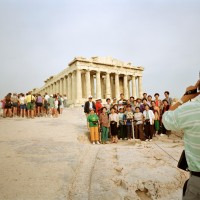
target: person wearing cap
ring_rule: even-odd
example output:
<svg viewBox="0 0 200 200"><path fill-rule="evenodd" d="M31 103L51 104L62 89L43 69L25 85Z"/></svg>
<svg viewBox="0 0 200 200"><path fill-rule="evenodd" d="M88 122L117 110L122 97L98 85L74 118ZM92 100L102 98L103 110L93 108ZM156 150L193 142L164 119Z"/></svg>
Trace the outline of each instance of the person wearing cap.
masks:
<svg viewBox="0 0 200 200"><path fill-rule="evenodd" d="M186 92L181 99L177 101L174 105L171 106L169 110L164 113L162 120L164 125L167 130L178 131L183 130L184 136L183 138L184 140L185 155L188 167L190 174L190 178L185 184L183 189L183 193L182 200L200 200L200 100L199 93L196 89L200 87L200 80L194 86L190 86L186 88ZM191 100L196 98L196 100L189 102Z"/></svg>
<svg viewBox="0 0 200 200"><path fill-rule="evenodd" d="M88 97L88 101L85 102L84 109L84 113L86 114L86 118L89 114L90 112L90 109L96 110L96 106L94 100L93 102L93 98L94 97L90 96Z"/></svg>
<svg viewBox="0 0 200 200"><path fill-rule="evenodd" d="M96 112L99 118L101 113L101 108L103 107L101 101L102 103L101 98L97 98L96 101Z"/></svg>
<svg viewBox="0 0 200 200"><path fill-rule="evenodd" d="M94 111L96 111L92 108L90 108L90 113L87 117L87 125L89 132L90 130L90 135L91 143L94 144L95 144L96 141L96 144L100 144L99 141L99 118Z"/></svg>

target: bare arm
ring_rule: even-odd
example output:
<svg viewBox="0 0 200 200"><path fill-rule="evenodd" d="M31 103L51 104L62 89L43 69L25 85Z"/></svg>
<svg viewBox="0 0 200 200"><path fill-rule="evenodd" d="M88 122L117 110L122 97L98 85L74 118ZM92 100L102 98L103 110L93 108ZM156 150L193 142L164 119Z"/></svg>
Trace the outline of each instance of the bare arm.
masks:
<svg viewBox="0 0 200 200"><path fill-rule="evenodd" d="M200 94L200 92L195 93L197 94L183 95L181 99L183 102L184 103L185 103L192 99L196 97ZM193 90L198 88L200 84L200 80L198 81L197 82L194 86L190 86L186 88L186 91ZM176 103L172 106L170 107L169 111L172 111L177 109L177 108L182 104L178 102Z"/></svg>

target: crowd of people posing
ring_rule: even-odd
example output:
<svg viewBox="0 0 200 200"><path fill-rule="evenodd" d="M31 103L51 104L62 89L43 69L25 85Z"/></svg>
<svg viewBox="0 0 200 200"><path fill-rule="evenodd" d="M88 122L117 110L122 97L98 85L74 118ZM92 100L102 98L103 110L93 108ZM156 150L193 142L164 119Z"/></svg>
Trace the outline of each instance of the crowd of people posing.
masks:
<svg viewBox="0 0 200 200"><path fill-rule="evenodd" d="M84 108L84 112L87 118L87 126L90 133L91 144L104 144L109 143L109 136L111 139L111 143L117 143L118 139L125 140L127 139L130 140L134 138L137 139L149 141L152 141L153 136L158 134L160 135L167 134L167 131L164 126L162 122L162 116L169 108L172 103L172 98L169 97L169 91L164 92L165 98L164 100L160 100L158 93L155 93L154 98L146 93L143 94L143 99L139 98L135 99L132 95L128 100L124 99L124 93L120 94L120 99L113 98L113 101L109 98L106 99L106 104L102 104L102 101L99 97L94 103L92 96L90 96L85 104Z"/></svg>
<svg viewBox="0 0 200 200"><path fill-rule="evenodd" d="M24 118L25 117L30 118L46 116L54 117L58 117L58 114L62 114L62 111L65 106L66 108L67 100L66 95L63 96L59 94L49 95L47 93L43 96L39 94L33 94L30 92L26 93L28 94L19 93L21 94L13 93L14 94L8 93L2 101L1 99L1 107L3 110L3 116L4 118L9 117L20 117Z"/></svg>

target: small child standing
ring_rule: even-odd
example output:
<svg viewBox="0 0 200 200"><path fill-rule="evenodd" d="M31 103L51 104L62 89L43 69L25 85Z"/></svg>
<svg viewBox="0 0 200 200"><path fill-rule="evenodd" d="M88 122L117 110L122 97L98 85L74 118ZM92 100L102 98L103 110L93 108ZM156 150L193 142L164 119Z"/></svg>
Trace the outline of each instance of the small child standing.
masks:
<svg viewBox="0 0 200 200"><path fill-rule="evenodd" d="M109 120L107 112L107 108L106 107L102 107L102 113L100 115L100 123L102 131L101 139L102 143L102 144L106 144L108 140L108 134L110 125L109 124Z"/></svg>
<svg viewBox="0 0 200 200"><path fill-rule="evenodd" d="M132 123L133 121L133 113L131 107L131 105L127 105L126 108L127 111L125 112L124 117L124 122L126 126L127 136L128 139L132 139L133 137Z"/></svg>
<svg viewBox="0 0 200 200"><path fill-rule="evenodd" d="M125 127L124 120L124 108L121 107L119 110L118 116L119 120L119 138L123 140L126 138L127 138L126 125Z"/></svg>

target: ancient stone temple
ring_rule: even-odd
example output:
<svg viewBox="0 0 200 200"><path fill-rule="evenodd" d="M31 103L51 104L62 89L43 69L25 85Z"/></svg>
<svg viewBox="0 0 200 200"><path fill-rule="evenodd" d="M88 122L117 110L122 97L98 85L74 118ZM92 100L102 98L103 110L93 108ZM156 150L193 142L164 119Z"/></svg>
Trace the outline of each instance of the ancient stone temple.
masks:
<svg viewBox="0 0 200 200"><path fill-rule="evenodd" d="M144 68L138 66L134 66L130 63L126 63L110 57L95 57L89 58L79 57L75 57L74 60L69 63L68 67L58 74L50 77L44 81L45 85L41 88L32 90L35 93L39 93L43 94L46 92L49 94L59 93L63 95L66 94L68 99L68 104L81 104L91 95L95 98L99 98L106 99L107 97L119 99L120 93L124 93L126 99L131 96L138 97L142 97L143 92L142 87L142 75Z"/></svg>

